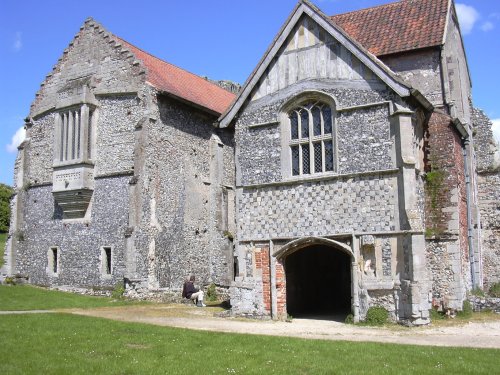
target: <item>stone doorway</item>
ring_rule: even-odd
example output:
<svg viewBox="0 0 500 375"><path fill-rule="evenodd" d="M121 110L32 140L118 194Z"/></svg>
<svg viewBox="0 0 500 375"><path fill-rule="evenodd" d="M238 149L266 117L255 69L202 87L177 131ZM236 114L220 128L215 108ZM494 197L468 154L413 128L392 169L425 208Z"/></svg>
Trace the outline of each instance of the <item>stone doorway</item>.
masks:
<svg viewBox="0 0 500 375"><path fill-rule="evenodd" d="M318 244L302 248L287 255L284 260L286 283L286 295L287 313L294 317L305 317L338 320L344 320L347 315L351 313L351 292L352 288L351 265L351 256L345 252L328 245Z"/></svg>

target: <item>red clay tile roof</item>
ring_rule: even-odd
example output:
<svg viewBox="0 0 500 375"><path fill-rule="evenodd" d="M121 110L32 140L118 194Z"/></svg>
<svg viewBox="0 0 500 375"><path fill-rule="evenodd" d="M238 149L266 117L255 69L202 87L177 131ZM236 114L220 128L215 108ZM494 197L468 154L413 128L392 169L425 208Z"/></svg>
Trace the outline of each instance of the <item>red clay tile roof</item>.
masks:
<svg viewBox="0 0 500 375"><path fill-rule="evenodd" d="M332 16L331 19L351 36L376 56L380 56L417 49L438 46L443 43L449 0L403 0L398 2L338 15Z"/></svg>
<svg viewBox="0 0 500 375"><path fill-rule="evenodd" d="M205 79L162 60L136 47L120 38L116 37L121 43L135 55L138 60L142 61L147 71L147 81L156 88L160 90L219 114L223 113L231 103L235 96L234 94Z"/></svg>

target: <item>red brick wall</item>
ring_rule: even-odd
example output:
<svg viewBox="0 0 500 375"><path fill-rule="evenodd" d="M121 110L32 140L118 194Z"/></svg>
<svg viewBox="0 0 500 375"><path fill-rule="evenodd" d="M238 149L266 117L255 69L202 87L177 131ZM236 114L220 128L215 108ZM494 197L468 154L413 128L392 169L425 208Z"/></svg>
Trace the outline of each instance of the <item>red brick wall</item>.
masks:
<svg viewBox="0 0 500 375"><path fill-rule="evenodd" d="M461 238L467 231L465 182L464 169L464 161L462 151L461 139L454 127L449 116L438 112L434 112L431 117L428 124L427 153L427 159L426 168L427 172L438 170L442 171L444 178L440 187L437 192L431 193L428 189L426 192L426 228L433 229L435 234L445 234L448 230L448 222L453 218L453 212L443 212L443 209L455 207L459 213L460 231ZM458 202L452 200L452 193L454 189L458 189Z"/></svg>
<svg viewBox="0 0 500 375"><path fill-rule="evenodd" d="M461 137L455 129L450 117L445 114L435 111L428 122L427 155L426 172L438 170L443 172L444 179L438 192L431 193L427 182L426 191L426 228L438 238L448 233L448 222L453 219L453 215L458 213L459 227L459 238L463 265L467 264L468 258L467 223L467 213L466 190L463 151ZM458 189L457 200L453 200L452 191Z"/></svg>
<svg viewBox="0 0 500 375"><path fill-rule="evenodd" d="M256 269L262 271L262 278L263 298L264 308L267 313L271 314L271 280L270 273L269 250L269 246L263 245L256 248L255 257L255 265Z"/></svg>
<svg viewBox="0 0 500 375"><path fill-rule="evenodd" d="M255 265L257 270L261 271L262 277L263 301L265 311L270 314L272 313L271 288L271 280L270 257L269 245L264 245L257 247L255 254ZM280 261L276 261L276 285L277 311L278 317L286 317L286 279L283 265Z"/></svg>
<svg viewBox="0 0 500 375"><path fill-rule="evenodd" d="M286 317L287 313L286 308L286 279L285 274L284 267L281 260L276 262L276 283L277 305L277 311L278 317Z"/></svg>

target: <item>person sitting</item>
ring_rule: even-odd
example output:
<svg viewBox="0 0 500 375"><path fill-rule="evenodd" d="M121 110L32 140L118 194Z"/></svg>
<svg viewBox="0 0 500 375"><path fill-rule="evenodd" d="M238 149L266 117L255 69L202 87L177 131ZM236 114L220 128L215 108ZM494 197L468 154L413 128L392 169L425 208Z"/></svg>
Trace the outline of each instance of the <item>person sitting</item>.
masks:
<svg viewBox="0 0 500 375"><path fill-rule="evenodd" d="M207 306L203 303L204 295L203 291L198 289L194 285L195 280L195 276L191 275L189 279L185 282L183 286L182 297L185 298L192 300L198 307L204 307Z"/></svg>

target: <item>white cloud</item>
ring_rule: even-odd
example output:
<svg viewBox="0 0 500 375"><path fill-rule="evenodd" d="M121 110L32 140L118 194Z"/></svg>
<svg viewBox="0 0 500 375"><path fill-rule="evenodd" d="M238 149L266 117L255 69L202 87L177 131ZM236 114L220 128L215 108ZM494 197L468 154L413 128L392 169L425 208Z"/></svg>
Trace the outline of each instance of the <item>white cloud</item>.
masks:
<svg viewBox="0 0 500 375"><path fill-rule="evenodd" d="M13 45L14 50L17 52L21 50L23 46L22 37L22 33L20 32L16 32L15 37L15 39Z"/></svg>
<svg viewBox="0 0 500 375"><path fill-rule="evenodd" d="M482 29L485 33L486 32L490 31L494 29L494 24L488 20L481 25L481 31Z"/></svg>
<svg viewBox="0 0 500 375"><path fill-rule="evenodd" d="M494 139L496 140L496 142L500 144L500 118L498 119L493 119L492 122L493 123L492 127Z"/></svg>
<svg viewBox="0 0 500 375"><path fill-rule="evenodd" d="M11 143L6 146L6 148L9 153L13 153L17 151L17 147L24 141L26 134L24 127L20 127L12 137Z"/></svg>
<svg viewBox="0 0 500 375"><path fill-rule="evenodd" d="M463 4L456 3L456 9L461 29L462 33L465 35L469 34L472 30L476 22L480 19L480 15L479 13L474 7Z"/></svg>

